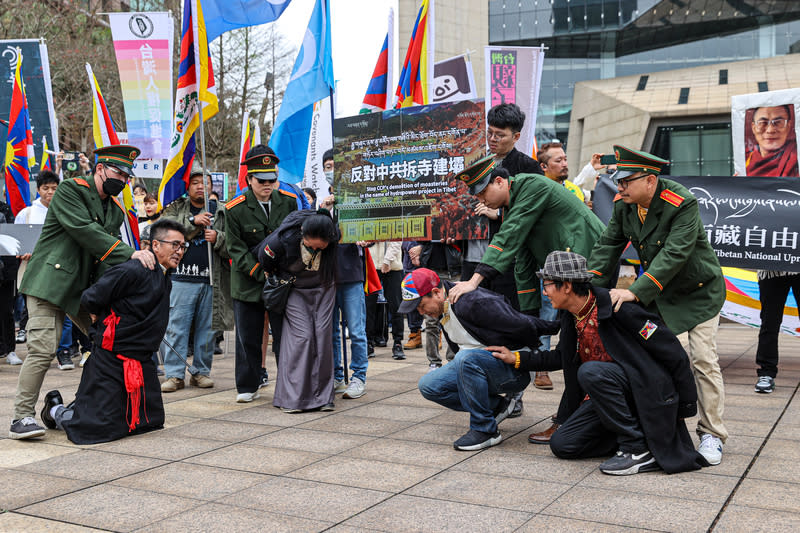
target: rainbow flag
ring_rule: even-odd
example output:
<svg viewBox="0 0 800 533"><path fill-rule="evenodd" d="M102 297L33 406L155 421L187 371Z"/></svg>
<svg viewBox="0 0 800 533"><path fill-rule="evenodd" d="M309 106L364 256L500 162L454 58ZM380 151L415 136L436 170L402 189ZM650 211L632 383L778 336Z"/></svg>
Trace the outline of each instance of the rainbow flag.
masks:
<svg viewBox="0 0 800 533"><path fill-rule="evenodd" d="M14 215L27 206L31 205L30 190L30 170L36 164L32 136L32 131L25 92L24 85L21 78L21 66L23 59L21 51L17 49L18 60L15 68L10 111L9 116L4 168L5 186L6 191L5 196L6 203L10 206Z"/></svg>
<svg viewBox="0 0 800 533"><path fill-rule="evenodd" d="M397 88L395 94L397 98L395 108L409 107L415 105L424 105L430 102L429 93L432 83L433 72L434 18L433 0L423 0L421 4L411 36Z"/></svg>
<svg viewBox="0 0 800 533"><path fill-rule="evenodd" d="M393 31L393 11L390 7L389 15L388 30L363 101L361 113L366 113L374 111L381 111L387 109L390 103L389 95L391 86L391 79L393 68L393 42L394 38Z"/></svg>
<svg viewBox="0 0 800 533"><path fill-rule="evenodd" d="M196 151L194 132L200 127L200 117L198 103L202 105L203 121L207 121L218 112L218 101L203 14L199 0L184 0L184 4L180 51L179 74L176 93L174 118L170 149L170 156L159 189L159 205L164 206L186 193L189 175Z"/></svg>

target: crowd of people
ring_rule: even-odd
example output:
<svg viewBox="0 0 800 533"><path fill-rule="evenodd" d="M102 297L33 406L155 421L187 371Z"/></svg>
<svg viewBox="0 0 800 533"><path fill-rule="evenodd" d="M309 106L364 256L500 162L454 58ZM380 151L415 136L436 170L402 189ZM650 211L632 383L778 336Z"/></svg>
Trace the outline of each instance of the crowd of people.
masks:
<svg viewBox="0 0 800 533"><path fill-rule="evenodd" d="M376 347L390 346L393 359L403 360L409 350L424 349L429 363L418 387L424 398L470 415L469 431L453 443L457 450L478 450L501 443L500 422L523 415L523 393L531 382L542 391L554 388L548 372L564 371L564 388L551 428L528 436L531 444L547 444L560 459L607 456L599 470L618 476L659 469L672 473L719 464L728 434L723 421L724 390L715 341L725 289L720 265L706 237L694 197L682 185L658 175L667 161L645 152L614 145L614 165L601 164L600 153L571 181L564 147L556 142L543 143L535 160L514 148L526 118L515 104L499 104L488 112L488 143L491 154L457 174L478 201L473 213L486 218L489 234L483 241L341 243L333 193L324 198L279 180L279 156L262 144L251 149L244 158L247 189L223 206L208 173L195 164L189 172L186 195L159 210L158 198L137 185L144 210L139 219L141 250L134 249L118 238L125 211L117 197L132 175L138 148L122 145L98 148L94 166L83 157L84 175L61 181L55 173L39 174L37 201L17 215L15 222L44 225L32 254L2 258L2 350L9 364L21 364L10 436L20 440L45 435L34 412L45 374L56 356L59 370L73 369L72 356L81 354L83 371L75 399L66 404L59 390L46 393L40 419L48 429L63 429L76 444L102 442L164 426L162 396L188 387L213 388L212 363L226 332L235 331L235 402L251 403L270 382L266 361L270 347L277 364L272 404L286 413L335 409L335 398L356 399L367 393L367 367ZM597 179L610 179L619 191L607 225L592 212L590 190ZM617 288L622 252L629 244L640 257L639 275L628 288ZM683 419L697 415L700 446L695 449ZM17 289L24 304L18 333L13 322ZM323 155L326 179L333 186L333 152ZM367 292L371 270L382 283L379 291ZM24 362L14 351L16 342L28 342ZM349 338L349 369L342 353Z"/></svg>

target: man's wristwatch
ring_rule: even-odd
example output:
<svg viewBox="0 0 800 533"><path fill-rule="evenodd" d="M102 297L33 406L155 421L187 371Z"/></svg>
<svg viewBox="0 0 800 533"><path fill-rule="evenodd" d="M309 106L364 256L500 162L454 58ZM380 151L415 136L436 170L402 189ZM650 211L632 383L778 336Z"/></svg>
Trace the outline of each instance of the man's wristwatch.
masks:
<svg viewBox="0 0 800 533"><path fill-rule="evenodd" d="M190 223L194 225L195 223L195 217L192 215L190 215L188 219Z"/></svg>

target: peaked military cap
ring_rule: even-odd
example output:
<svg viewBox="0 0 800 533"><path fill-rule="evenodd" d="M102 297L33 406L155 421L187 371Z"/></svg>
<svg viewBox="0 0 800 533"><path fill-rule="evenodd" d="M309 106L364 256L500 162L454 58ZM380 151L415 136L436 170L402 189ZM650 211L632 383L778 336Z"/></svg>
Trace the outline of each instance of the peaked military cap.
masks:
<svg viewBox="0 0 800 533"><path fill-rule="evenodd" d="M469 189L470 194L477 195L489 184L491 171L496 167L496 162L493 155L489 155L457 174L455 177L465 182Z"/></svg>
<svg viewBox="0 0 800 533"><path fill-rule="evenodd" d="M113 166L129 175L133 176L133 163L140 153L139 149L133 146L127 145L112 145L96 149L94 153L97 158L97 163Z"/></svg>
<svg viewBox="0 0 800 533"><path fill-rule="evenodd" d="M617 172L610 177L615 184L618 184L619 180L639 172L644 172L657 175L660 174L663 166L670 162L646 152L632 149L619 145L614 145L614 152L617 163Z"/></svg>
<svg viewBox="0 0 800 533"><path fill-rule="evenodd" d="M266 179L272 181L277 180L277 165L280 159L269 149L269 153L263 153L251 156L245 159L241 164L247 167L247 173L261 179ZM265 174L260 177L259 174Z"/></svg>

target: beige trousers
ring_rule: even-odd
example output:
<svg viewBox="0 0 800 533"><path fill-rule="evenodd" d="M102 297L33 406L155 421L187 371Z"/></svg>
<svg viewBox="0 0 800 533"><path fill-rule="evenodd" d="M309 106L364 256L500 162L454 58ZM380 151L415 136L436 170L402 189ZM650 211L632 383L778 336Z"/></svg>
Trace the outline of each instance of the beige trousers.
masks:
<svg viewBox="0 0 800 533"><path fill-rule="evenodd" d="M724 386L718 359L716 338L719 322L719 314L711 319L699 324L688 331L678 336L681 343L688 354L690 359L697 389L699 422L697 428L697 434L708 433L721 439L724 443L729 435L722 421L724 409Z"/></svg>
<svg viewBox="0 0 800 533"><path fill-rule="evenodd" d="M61 336L64 319L67 314L56 305L31 295L26 295L26 300L29 316L27 327L28 338L27 342L28 354L24 361L20 371L14 406L14 420L30 416L34 418L36 404L45 375L55 355ZM77 316L69 316L74 324L86 333L91 322L88 312L81 310Z"/></svg>

